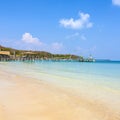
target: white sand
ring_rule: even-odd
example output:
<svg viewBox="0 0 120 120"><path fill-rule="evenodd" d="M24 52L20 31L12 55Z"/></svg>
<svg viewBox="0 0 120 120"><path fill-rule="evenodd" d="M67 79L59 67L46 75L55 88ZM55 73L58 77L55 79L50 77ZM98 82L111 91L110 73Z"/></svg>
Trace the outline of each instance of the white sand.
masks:
<svg viewBox="0 0 120 120"><path fill-rule="evenodd" d="M99 101L94 101L83 98L70 92L66 90L44 82L43 81L39 81L25 77L24 77L17 75L12 75L1 70L0 73L0 120L120 120L120 116L119 111L113 111L107 108L104 104Z"/></svg>

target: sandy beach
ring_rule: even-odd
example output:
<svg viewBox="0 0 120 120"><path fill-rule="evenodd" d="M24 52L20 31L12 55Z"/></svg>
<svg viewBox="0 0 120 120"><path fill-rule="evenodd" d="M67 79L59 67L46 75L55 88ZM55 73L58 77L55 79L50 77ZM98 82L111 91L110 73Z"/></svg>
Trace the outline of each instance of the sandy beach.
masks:
<svg viewBox="0 0 120 120"><path fill-rule="evenodd" d="M28 77L24 77L17 74L11 74L8 72L1 70L0 71L0 120L120 120L120 117L118 111L114 111L107 108L104 104L99 101L94 101L83 98L79 95L73 93L75 92L70 92L70 91L45 82L41 80L41 81L36 80Z"/></svg>
<svg viewBox="0 0 120 120"><path fill-rule="evenodd" d="M120 120L120 0L0 0L0 120Z"/></svg>

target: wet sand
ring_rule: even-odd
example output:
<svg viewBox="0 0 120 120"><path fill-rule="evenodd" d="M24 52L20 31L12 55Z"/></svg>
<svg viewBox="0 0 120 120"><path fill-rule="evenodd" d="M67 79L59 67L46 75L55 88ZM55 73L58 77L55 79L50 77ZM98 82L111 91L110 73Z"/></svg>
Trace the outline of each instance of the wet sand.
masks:
<svg viewBox="0 0 120 120"><path fill-rule="evenodd" d="M120 120L120 116L119 111L115 111L111 109L108 109L106 105L100 101L95 101L84 98L79 95L75 94L73 90L73 92L63 88L60 88L47 82L35 80L28 77L24 77L19 75L13 74L0 70L0 120Z"/></svg>

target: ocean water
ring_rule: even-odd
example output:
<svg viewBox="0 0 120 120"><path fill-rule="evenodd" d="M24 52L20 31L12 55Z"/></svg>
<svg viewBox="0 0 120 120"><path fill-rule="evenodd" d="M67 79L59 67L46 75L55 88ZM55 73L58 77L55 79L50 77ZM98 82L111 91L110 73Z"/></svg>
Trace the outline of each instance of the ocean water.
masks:
<svg viewBox="0 0 120 120"><path fill-rule="evenodd" d="M62 62L42 61L36 61L34 62L1 62L0 65L0 69L6 70L14 74L18 74L39 80L41 80L57 86L67 90L72 93L75 93L82 96L94 99L96 102L96 100L100 100L105 103L114 108L120 110L120 62L93 62L89 63L85 62Z"/></svg>

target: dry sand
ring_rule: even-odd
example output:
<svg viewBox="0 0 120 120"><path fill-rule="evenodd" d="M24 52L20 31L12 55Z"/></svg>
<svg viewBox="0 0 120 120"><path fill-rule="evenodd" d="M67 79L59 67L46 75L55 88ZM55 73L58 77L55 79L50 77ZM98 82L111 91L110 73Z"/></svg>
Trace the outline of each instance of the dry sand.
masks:
<svg viewBox="0 0 120 120"><path fill-rule="evenodd" d="M85 98L80 97L80 95L74 94L74 92L67 91L67 90L62 88L58 88L57 86L47 83L41 80L42 81L35 80L30 78L4 72L5 71L0 71L0 120L120 120L119 111L113 111L107 108L104 104L99 101L95 101L89 100Z"/></svg>

